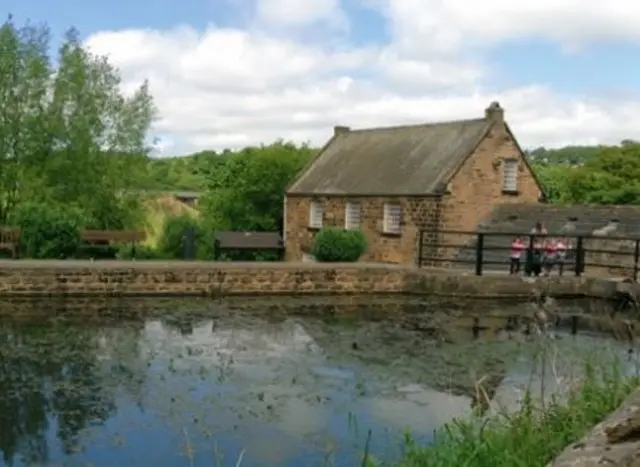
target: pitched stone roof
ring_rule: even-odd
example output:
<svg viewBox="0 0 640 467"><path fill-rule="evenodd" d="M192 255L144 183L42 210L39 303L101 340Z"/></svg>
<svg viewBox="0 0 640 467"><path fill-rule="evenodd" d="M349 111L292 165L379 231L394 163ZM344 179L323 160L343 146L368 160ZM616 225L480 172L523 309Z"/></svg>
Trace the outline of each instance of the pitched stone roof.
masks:
<svg viewBox="0 0 640 467"><path fill-rule="evenodd" d="M354 130L337 126L334 136L297 180L286 191L290 194L334 194L377 195L436 194L442 191L453 173L474 150L489 130L494 121L489 118L482 118L440 123Z"/></svg>
<svg viewBox="0 0 640 467"><path fill-rule="evenodd" d="M550 234L574 232L575 235L591 235L595 232L610 226L608 234L625 237L640 237L640 206L626 205L583 205L565 206L540 203L542 204L506 204L496 206L491 214L479 228L484 231L495 232L528 232L538 221L543 223Z"/></svg>

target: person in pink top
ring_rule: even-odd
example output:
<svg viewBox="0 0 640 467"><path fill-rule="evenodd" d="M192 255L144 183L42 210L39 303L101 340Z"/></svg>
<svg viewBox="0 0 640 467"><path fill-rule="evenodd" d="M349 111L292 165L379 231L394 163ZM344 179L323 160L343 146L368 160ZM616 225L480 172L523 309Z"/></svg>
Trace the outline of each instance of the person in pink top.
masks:
<svg viewBox="0 0 640 467"><path fill-rule="evenodd" d="M526 250L526 245L519 236L514 238L511 244L510 257L510 275L516 275L519 273L521 266L521 261L522 253Z"/></svg>
<svg viewBox="0 0 640 467"><path fill-rule="evenodd" d="M544 254L545 273L546 277L551 273L553 266L558 265L559 269L559 276L563 274L564 263L568 247L566 239L558 238L553 238L545 244L545 256Z"/></svg>
<svg viewBox="0 0 640 467"><path fill-rule="evenodd" d="M552 238L544 242L544 254L543 259L544 271L544 275L547 276L549 275L553 267L555 261L556 253L556 239Z"/></svg>

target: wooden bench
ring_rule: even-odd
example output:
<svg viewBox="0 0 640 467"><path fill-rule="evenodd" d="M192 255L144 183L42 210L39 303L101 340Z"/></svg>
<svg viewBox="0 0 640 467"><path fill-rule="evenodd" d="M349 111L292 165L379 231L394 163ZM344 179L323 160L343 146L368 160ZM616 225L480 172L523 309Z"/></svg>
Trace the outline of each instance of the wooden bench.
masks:
<svg viewBox="0 0 640 467"><path fill-rule="evenodd" d="M103 246L108 248L113 243L132 244L132 256L135 257L135 246L146 239L146 232L134 230L83 230L80 234L81 241L86 244L93 246Z"/></svg>
<svg viewBox="0 0 640 467"><path fill-rule="evenodd" d="M269 251L277 252L281 254L284 250L284 246L282 238L279 232L248 232L226 231L219 231L215 233L216 253L221 253L232 250L241 251L250 251L254 252Z"/></svg>
<svg viewBox="0 0 640 467"><path fill-rule="evenodd" d="M18 228L0 227L0 250L10 251L13 259L18 258L21 229Z"/></svg>

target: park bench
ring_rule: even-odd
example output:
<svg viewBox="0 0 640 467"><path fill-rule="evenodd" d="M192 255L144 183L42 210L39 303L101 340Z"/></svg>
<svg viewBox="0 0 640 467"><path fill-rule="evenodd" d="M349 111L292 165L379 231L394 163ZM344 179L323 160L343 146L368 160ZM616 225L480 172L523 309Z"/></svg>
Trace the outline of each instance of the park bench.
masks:
<svg viewBox="0 0 640 467"><path fill-rule="evenodd" d="M126 244L130 244L132 249L132 257L135 257L135 251L136 245L146 239L146 234L144 231L130 230L83 230L80 234L80 238L82 243L81 247L87 247L109 249L113 243Z"/></svg>
<svg viewBox="0 0 640 467"><path fill-rule="evenodd" d="M216 259L223 253L231 251L257 252L272 251L281 254L284 250L283 240L279 232L248 232L226 231L219 231L215 233L216 255Z"/></svg>
<svg viewBox="0 0 640 467"><path fill-rule="evenodd" d="M12 259L16 259L18 256L20 239L21 229L18 228L0 227L0 250L9 251L11 254Z"/></svg>

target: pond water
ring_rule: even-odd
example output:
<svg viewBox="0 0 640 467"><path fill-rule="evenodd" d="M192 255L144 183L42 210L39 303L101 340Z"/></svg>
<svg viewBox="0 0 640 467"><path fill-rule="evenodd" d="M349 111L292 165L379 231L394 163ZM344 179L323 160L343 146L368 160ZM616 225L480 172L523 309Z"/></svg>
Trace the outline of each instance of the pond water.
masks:
<svg viewBox="0 0 640 467"><path fill-rule="evenodd" d="M400 455L402 433L407 427L419 441L430 442L434 430L453 418L469 415L473 383L483 375L499 373L498 392L506 401L516 401L521 387L540 374L533 370L539 359L540 339L496 339L496 333L475 339L467 324L459 327L456 341L440 339L395 315L392 319L350 313L348 318L295 315L234 308L223 303L195 301L147 302L144 314L125 301L97 312L75 313L52 312L51 305L32 306L27 313L0 313L0 464L18 466L36 465L101 466L139 465L148 466L236 466L279 466L357 465L367 442L376 459L394 459ZM570 356L583 357L588 349L627 350L612 341L584 334L554 340L555 355L563 358L553 366L564 374L577 366Z"/></svg>

